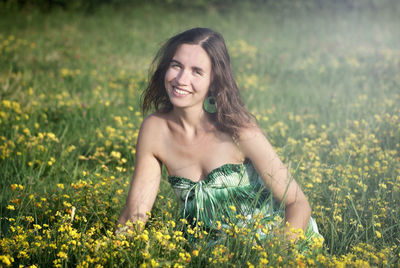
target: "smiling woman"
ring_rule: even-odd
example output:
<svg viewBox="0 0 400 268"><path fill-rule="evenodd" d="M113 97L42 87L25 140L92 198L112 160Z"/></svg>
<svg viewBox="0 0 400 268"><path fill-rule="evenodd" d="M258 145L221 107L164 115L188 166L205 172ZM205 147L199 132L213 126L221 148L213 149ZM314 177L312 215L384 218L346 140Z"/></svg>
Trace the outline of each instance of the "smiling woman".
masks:
<svg viewBox="0 0 400 268"><path fill-rule="evenodd" d="M165 75L165 87L171 103L174 107L201 107L209 88L211 79L211 63L207 54L200 45L196 45L182 44L177 50Z"/></svg>
<svg viewBox="0 0 400 268"><path fill-rule="evenodd" d="M232 212L241 214L243 219L249 219L262 214L262 222L267 226L272 227L276 216L282 214L290 227L304 230L308 238L319 235L315 222L310 216L311 210L307 200L297 183L292 178L251 115L245 109L230 67L230 60L222 35L205 28L194 28L172 37L160 50L154 62L156 67L144 95L143 108L144 112L154 107L155 111L142 122L137 145L135 169L125 207L117 223L123 225L129 220L134 222L138 220L145 222L156 198L161 178L161 165L165 166L169 174L169 181L182 204L182 216L194 224L201 222L209 230L217 230L220 222L229 219L232 223L236 218ZM296 234L289 234L292 239ZM285 233L289 232L288 226Z"/></svg>

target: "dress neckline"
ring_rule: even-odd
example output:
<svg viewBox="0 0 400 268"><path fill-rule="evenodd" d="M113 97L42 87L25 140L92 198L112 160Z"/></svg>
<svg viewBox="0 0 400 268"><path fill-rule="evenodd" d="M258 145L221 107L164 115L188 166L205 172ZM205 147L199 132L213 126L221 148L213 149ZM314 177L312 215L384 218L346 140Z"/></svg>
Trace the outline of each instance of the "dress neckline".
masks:
<svg viewBox="0 0 400 268"><path fill-rule="evenodd" d="M218 172L222 172L230 168L240 168L246 165L249 161L250 160L246 159L241 163L227 163L217 167L213 169L207 174L205 178L198 181L194 181L185 177L181 176L173 175L169 175L168 178L169 181L177 179L178 180L182 180L192 184L206 183L206 182L210 181L214 174Z"/></svg>

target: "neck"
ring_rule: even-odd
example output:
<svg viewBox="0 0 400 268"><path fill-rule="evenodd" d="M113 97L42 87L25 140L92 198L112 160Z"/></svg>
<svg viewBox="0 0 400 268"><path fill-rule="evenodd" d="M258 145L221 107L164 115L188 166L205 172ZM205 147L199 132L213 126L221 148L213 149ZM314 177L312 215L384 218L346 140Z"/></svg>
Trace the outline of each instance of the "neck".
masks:
<svg viewBox="0 0 400 268"><path fill-rule="evenodd" d="M182 109L174 107L171 114L179 125L181 126L184 132L193 137L205 131L209 131L212 124L208 114L202 109L194 109L194 107L190 108Z"/></svg>

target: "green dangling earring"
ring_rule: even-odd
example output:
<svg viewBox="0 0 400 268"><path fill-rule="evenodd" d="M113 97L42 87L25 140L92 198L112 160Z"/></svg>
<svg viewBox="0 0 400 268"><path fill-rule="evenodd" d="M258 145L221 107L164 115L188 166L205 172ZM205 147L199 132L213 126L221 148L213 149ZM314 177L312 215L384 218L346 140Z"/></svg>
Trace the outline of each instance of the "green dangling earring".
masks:
<svg viewBox="0 0 400 268"><path fill-rule="evenodd" d="M213 114L217 112L216 104L215 101L214 97L210 96L206 97L208 98L205 98L203 105L205 111L211 114Z"/></svg>

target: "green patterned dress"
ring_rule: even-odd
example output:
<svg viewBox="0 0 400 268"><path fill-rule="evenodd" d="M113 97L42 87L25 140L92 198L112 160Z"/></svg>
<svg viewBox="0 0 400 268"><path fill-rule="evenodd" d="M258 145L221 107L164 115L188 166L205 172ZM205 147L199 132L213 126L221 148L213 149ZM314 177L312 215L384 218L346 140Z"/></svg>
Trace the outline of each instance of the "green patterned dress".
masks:
<svg viewBox="0 0 400 268"><path fill-rule="evenodd" d="M227 220L240 226L244 224L243 217L236 217L237 214L243 215L249 222L258 215L262 215L262 221L269 228L276 224L276 217L284 217L284 211L280 204L275 201L270 192L264 185L262 180L249 160L241 164L225 164L211 171L204 180L194 182L186 178L177 176L169 176L168 180L175 191L182 205L182 217L187 219L193 225L196 221L202 222L208 230L215 230L217 222L222 223L223 227L228 227ZM306 240L311 241L311 237L321 237L314 219L311 218L305 233Z"/></svg>

